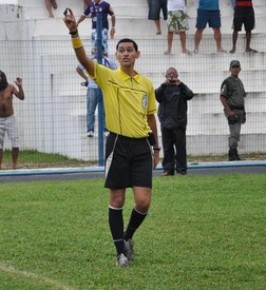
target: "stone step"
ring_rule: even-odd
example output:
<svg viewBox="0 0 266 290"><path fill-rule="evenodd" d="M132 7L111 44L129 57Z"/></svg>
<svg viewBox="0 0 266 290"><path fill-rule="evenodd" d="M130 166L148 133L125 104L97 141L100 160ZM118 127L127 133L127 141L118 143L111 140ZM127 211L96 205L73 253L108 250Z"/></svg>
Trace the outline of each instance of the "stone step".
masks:
<svg viewBox="0 0 266 290"><path fill-rule="evenodd" d="M149 77L153 82L155 87L159 86L164 80L164 73L168 67L173 66L177 68L181 79L191 87L195 93L199 94L214 93L219 93L221 82L228 76L229 64L232 59L230 54L222 55L218 54L198 56L186 56L182 58L169 58L163 55L158 56L145 54L136 64L136 69L140 72ZM81 80L77 75L75 71L77 61L70 46L69 55L59 55L59 53L52 55L47 54L42 56L42 67L46 67L46 73L45 78L53 76L55 84L61 91L68 94L77 90L76 83L78 86ZM247 92L261 92L265 91L265 76L264 72L265 68L265 53L259 53L252 55L239 53L233 56L241 61L242 67L242 71L240 75L245 85ZM60 52L60 46L56 49ZM81 91L78 89L77 94ZM156 58L156 63L153 62Z"/></svg>
<svg viewBox="0 0 266 290"><path fill-rule="evenodd" d="M162 39L160 38L166 38L167 32L167 28L166 21L162 21L162 35L158 36L155 35L155 27L153 22L143 18L123 18L121 17L117 19L116 30L116 37L119 38L125 36L133 38L142 38L146 37ZM27 38L39 36L50 36L65 35L67 34L67 30L61 18L44 18L46 19L33 20L29 20L25 22L19 24L19 26L28 26L28 28L31 24L34 28L34 34L27 37ZM253 32L253 34L265 33L265 16L261 15L256 18L256 27ZM225 17L224 19L225 24L221 27L222 35L232 34L232 21L231 17L227 19ZM90 20L85 20L80 24L79 28L81 35L85 35L90 36ZM191 29L186 33L189 35L194 35L195 31L195 21L192 19L189 20ZM206 28L204 32L203 39L210 35L214 35L212 29ZM9 24L18 25L16 22Z"/></svg>
<svg viewBox="0 0 266 290"><path fill-rule="evenodd" d="M108 2L113 6L116 16L123 16L128 18L135 17L141 17L148 18L148 6L146 0L134 0L133 2L129 0L123 0L122 2L119 0L113 0ZM25 14L26 18L33 18L31 17L39 18L43 18L47 17L46 7L45 9L44 1L40 0L13 0L14 4L17 3L23 7L25 7L26 12ZM58 8L55 12L55 17L61 17L63 12L66 7L70 7L74 11L75 15L80 15L83 11L83 5L82 1L73 2L72 0L65 0L63 1L58 1ZM222 0L220 4L221 13L222 17L234 14L231 5L229 0ZM192 19L196 19L198 1L189 1L187 6L188 10L188 13ZM265 1L261 0L257 0L254 4L255 15L264 14L265 16Z"/></svg>
<svg viewBox="0 0 266 290"><path fill-rule="evenodd" d="M188 112L188 118L187 135L224 135L228 134L228 126L223 110L223 108L219 100L216 100L218 104L212 104L208 107L206 107L206 103L198 103L195 96L193 99L189 101ZM266 112L251 112L247 110L246 115L247 121L244 127L243 125L242 132L244 134L251 134L255 133L260 134L266 134L266 127L264 126L266 119ZM86 129L86 102L79 112L78 109L66 112L67 118L72 119L72 118L77 119L80 125L80 131L85 133ZM95 125L95 129L96 135L98 128L98 114L96 109L95 115L96 119ZM159 126L159 121L156 115L157 123ZM73 103L73 107L76 105ZM214 109L218 108L218 110ZM248 109L248 103L247 106Z"/></svg>
<svg viewBox="0 0 266 290"><path fill-rule="evenodd" d="M9 5L9 9L0 11L1 15L6 15L2 17L4 21L1 26L0 33L0 39L18 39L28 39L44 37L50 38L55 37L62 37L67 36L67 29L64 24L61 16L58 18L48 18L36 19L34 18L26 20L20 20L25 11L16 10L12 10ZM150 21L144 18L135 18L117 17L116 32L115 38L118 39L124 37L130 37L135 39L140 38L166 39L167 29L166 21L162 21L162 35L155 35L155 27L153 21ZM256 19L256 27L253 32L253 35L265 33L265 15L259 15ZM223 18L225 23L221 29L223 38L227 35L232 35L231 25L232 21L231 17L226 18ZM90 37L90 20L85 20L80 24L79 29L81 36ZM195 32L195 21L191 19L189 20L191 29L187 32L188 38L192 40ZM203 36L203 40L209 37L213 37L213 32L211 28L206 28ZM246 33L242 32L239 34L242 35Z"/></svg>

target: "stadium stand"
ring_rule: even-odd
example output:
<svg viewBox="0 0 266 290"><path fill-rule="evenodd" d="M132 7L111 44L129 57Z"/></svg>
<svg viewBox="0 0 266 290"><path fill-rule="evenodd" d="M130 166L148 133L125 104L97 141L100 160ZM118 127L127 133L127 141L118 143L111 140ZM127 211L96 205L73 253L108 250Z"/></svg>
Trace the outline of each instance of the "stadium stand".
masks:
<svg viewBox="0 0 266 290"><path fill-rule="evenodd" d="M65 7L71 7L77 17L82 14L83 1L64 0L58 1L58 9L54 12L55 18L48 18L43 0L0 0L0 59L1 69L14 79L17 74L23 77L26 96L24 104L15 103L16 112L20 122L21 148L38 150L44 152L54 152L85 160L97 160L97 138L88 139L85 134L86 101L84 88L80 86L80 80L75 72L76 62L62 18ZM266 91L265 87L266 75L266 30L266 0L254 1L256 17L256 27L253 33L252 46L260 52L253 54L244 53L245 36L244 32L240 32L236 54L216 54L212 31L208 27L203 36L199 54L190 56L180 53L179 37L174 37L173 48L173 55L167 56L163 54L166 47L166 23L162 21L163 34L158 36L154 36L154 24L147 20L148 8L145 0L109 0L115 11L117 20L115 40L110 41L110 57L114 56L115 45L117 40L123 37L129 37L136 40L141 51L141 57L137 64L137 69L151 78L156 88L163 80L163 74L169 66L177 67L181 78L197 95L189 105L189 119L187 132L188 154L194 155L211 154L226 154L228 129L219 99L219 91L221 82L228 74L230 60L239 59L242 65L241 77L248 93L246 102L247 116L247 124L243 127L240 148L241 153L266 152ZM221 5L223 46L228 52L231 48L232 26L233 11L229 0L221 0ZM188 9L190 28L188 32L188 49L193 50L193 40L195 28L197 0L188 0ZM87 50L89 51L90 20L86 20L80 25L79 29Z"/></svg>

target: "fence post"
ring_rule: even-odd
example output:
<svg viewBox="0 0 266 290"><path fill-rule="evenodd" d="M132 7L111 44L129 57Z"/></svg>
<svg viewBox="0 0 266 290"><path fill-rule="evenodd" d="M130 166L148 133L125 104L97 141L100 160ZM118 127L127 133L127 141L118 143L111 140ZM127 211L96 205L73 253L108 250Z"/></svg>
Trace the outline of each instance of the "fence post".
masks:
<svg viewBox="0 0 266 290"><path fill-rule="evenodd" d="M103 134L104 128L104 118L103 99L102 92L100 92L102 101L98 101L98 162L99 166L103 166L104 164L104 138ZM97 9L97 26L96 24L97 30L97 61L98 63L102 63L103 56L102 43L102 14Z"/></svg>

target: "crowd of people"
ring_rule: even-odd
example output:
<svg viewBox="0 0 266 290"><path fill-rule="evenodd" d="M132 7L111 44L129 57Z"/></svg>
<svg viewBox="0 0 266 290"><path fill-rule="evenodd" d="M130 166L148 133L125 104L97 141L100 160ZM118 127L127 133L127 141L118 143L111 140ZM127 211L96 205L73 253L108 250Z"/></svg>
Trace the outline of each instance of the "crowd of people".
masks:
<svg viewBox="0 0 266 290"><path fill-rule="evenodd" d="M179 34L182 52L191 55L191 52L187 47L186 42L186 32L190 29L188 21L190 17L187 11L187 7L189 0L147 0L148 10L148 19L154 22L156 29L156 35L162 35L161 17L165 20L167 20L167 48L164 53L167 54L171 54L174 34ZM194 8L197 9L197 15L195 23L196 30L194 36L194 48L192 52L197 53L199 52L199 46L202 39L204 30L208 26L213 29L217 52L225 53L226 51L222 46L221 21L220 0L198 0L198 6ZM241 31L243 24L246 34L246 52L253 53L258 52L250 46L252 31L255 26L255 17L252 0L231 0L232 7L234 11L232 25L233 30L232 39L232 48L228 51L231 53L235 53L239 30ZM95 22L93 22L95 11L89 11L94 8L94 4L100 3L100 6L105 5L106 1L83 0L84 13L78 21L78 24L88 17L92 19L92 37L96 40L95 31ZM54 17L53 10L58 7L56 0L44 0L49 17ZM108 34L108 21L103 22L104 27L103 32L103 37L107 44ZM110 33L110 37L113 38L114 34L114 26L113 24ZM106 10L104 6L104 13L115 13Z"/></svg>
<svg viewBox="0 0 266 290"><path fill-rule="evenodd" d="M168 34L167 37L167 49L164 54L171 54L173 38L173 34L179 34L180 38L182 53L192 54L186 47L186 33L189 29L188 19L190 18L187 12L187 2L190 0L147 0L148 6L149 8L148 19L154 21L156 28L156 34L158 35L162 34L160 18L162 14L163 19L167 21ZM227 51L222 47L221 20L221 13L219 0L198 0L197 14L195 26L196 30L194 37L194 53L198 53L201 40L202 40L203 32L207 26L213 29L217 52L224 53ZM241 31L243 24L246 32L246 52L255 53L258 51L250 47L251 37L251 33L255 26L255 18L252 0L233 0L231 1L234 12L232 27L233 28L232 43L232 49L228 52L235 53L238 34Z"/></svg>

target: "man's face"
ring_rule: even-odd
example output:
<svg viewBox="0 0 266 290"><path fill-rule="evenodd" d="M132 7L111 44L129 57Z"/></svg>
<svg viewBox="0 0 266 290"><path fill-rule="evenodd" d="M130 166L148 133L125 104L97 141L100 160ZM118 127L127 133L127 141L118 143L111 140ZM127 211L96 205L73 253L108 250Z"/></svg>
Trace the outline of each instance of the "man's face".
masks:
<svg viewBox="0 0 266 290"><path fill-rule="evenodd" d="M165 76L166 76L167 80L171 83L171 82L175 82L178 78L178 74L176 70L174 69L168 69Z"/></svg>
<svg viewBox="0 0 266 290"><path fill-rule="evenodd" d="M241 70L240 66L232 66L230 69L231 75L234 76L238 76L238 74L239 74Z"/></svg>
<svg viewBox="0 0 266 290"><path fill-rule="evenodd" d="M135 60L139 57L139 52L134 49L133 43L129 42L123 42L119 44L119 45L116 52L116 57L121 66L130 66L134 65Z"/></svg>

